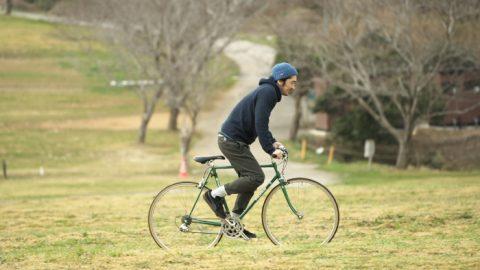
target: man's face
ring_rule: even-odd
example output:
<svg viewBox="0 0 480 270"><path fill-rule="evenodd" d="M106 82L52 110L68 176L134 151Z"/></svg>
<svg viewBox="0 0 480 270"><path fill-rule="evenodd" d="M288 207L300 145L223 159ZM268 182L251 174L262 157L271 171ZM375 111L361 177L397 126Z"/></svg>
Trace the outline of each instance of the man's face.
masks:
<svg viewBox="0 0 480 270"><path fill-rule="evenodd" d="M288 79L283 82L279 81L277 83L282 93L282 95L287 96L293 94L296 88L297 80L297 76L292 76L292 77Z"/></svg>

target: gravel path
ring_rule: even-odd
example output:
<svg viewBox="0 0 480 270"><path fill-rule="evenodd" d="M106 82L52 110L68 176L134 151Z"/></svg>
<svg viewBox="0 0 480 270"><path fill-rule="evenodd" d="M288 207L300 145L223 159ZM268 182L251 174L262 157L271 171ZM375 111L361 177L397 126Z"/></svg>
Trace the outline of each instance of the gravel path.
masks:
<svg viewBox="0 0 480 270"><path fill-rule="evenodd" d="M275 50L270 47L253 43L248 41L234 41L225 50L226 55L232 59L239 65L241 73L235 86L226 93L222 99L216 101L214 109L201 115L198 125L198 131L202 133L202 139L196 143L192 151L193 156L221 155L217 145L217 133L226 118L237 102L256 87L260 78L269 75L275 56ZM293 114L293 98L283 96L281 102L277 104L272 113L270 120L270 128L275 138L280 141L287 139L289 128ZM286 173L287 178L303 176L314 179L323 183L329 183L336 182L337 178L333 174L327 173L317 169L316 165L293 162L289 162ZM270 163L271 159L262 149L257 139L251 146L252 152L260 163ZM271 179L273 172L266 170L266 178ZM216 161L216 164L226 164L229 162Z"/></svg>

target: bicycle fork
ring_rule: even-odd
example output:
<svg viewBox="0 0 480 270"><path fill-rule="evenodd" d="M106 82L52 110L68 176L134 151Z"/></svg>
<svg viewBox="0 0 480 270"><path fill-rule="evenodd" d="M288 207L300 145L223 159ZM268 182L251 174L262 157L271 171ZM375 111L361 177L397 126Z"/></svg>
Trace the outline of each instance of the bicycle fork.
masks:
<svg viewBox="0 0 480 270"><path fill-rule="evenodd" d="M303 219L304 215L305 214L301 212L296 209L293 205L290 199L287 191L285 187L287 184L286 182L282 177L283 181L280 181L281 188L286 200L289 207L293 214L295 214L299 220Z"/></svg>

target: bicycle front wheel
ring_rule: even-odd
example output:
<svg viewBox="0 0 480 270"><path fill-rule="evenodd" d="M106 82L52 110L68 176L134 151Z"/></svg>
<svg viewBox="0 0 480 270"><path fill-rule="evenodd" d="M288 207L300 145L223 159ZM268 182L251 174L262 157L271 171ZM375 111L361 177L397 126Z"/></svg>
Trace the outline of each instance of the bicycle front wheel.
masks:
<svg viewBox="0 0 480 270"><path fill-rule="evenodd" d="M179 182L166 187L156 195L150 207L148 218L148 223L151 235L156 243L161 247L165 249L179 250L194 247L213 247L219 242L222 236L221 227L202 223L195 222L199 220L216 223L214 222L220 222L203 199L203 194L208 188L198 189L197 183L191 182Z"/></svg>
<svg viewBox="0 0 480 270"><path fill-rule="evenodd" d="M330 242L334 237L339 225L339 210L337 202L331 192L324 186L318 182L307 178L294 178L287 181L285 187L286 194L283 192L281 185L276 186L268 195L265 200L262 210L262 223L265 231L270 240L276 245L285 244L324 244ZM292 207L297 211L298 215L294 213L287 201L286 193L287 194Z"/></svg>

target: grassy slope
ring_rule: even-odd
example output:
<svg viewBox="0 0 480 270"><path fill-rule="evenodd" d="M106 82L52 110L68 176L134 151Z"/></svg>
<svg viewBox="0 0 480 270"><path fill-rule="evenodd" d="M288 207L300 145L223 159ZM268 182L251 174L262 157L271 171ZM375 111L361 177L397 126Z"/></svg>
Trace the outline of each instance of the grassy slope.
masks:
<svg viewBox="0 0 480 270"><path fill-rule="evenodd" d="M142 110L141 102L135 93L127 89L108 87L109 80L129 77L120 70L114 68L119 64L114 55L87 30L39 22L35 22L2 16L0 20L0 97L0 159L6 159L11 169L21 169L44 166L50 168L73 166L100 158L114 151L128 147L136 148L133 144L137 134L136 130L113 131L106 129L90 129L87 125L83 129L45 129L44 124L60 123L80 119L94 119L111 117L134 116L139 117ZM155 130L149 132L147 151L158 151L159 145L169 145L172 154L176 152L177 136L161 130ZM224 90L232 85L238 69L232 61L223 56L220 60L228 73L225 79ZM157 112L167 111L161 103L157 108ZM73 30L78 35L71 35Z"/></svg>
<svg viewBox="0 0 480 270"><path fill-rule="evenodd" d="M78 30L86 33L82 41L67 37L70 28L41 22L34 22L1 16L0 21L1 28L0 51L0 139L1 145L0 154L2 159L6 159L11 169L22 169L43 166L48 168L70 166L88 160L88 156L96 156L113 145L110 140L117 143L132 139L135 135L133 131L120 132L77 130L46 130L39 126L46 121L55 122L77 119L138 114L142 106L132 91L107 87L108 77L99 70L114 64L114 58L101 43L89 38L86 30Z"/></svg>
<svg viewBox="0 0 480 270"><path fill-rule="evenodd" d="M44 33L15 47L2 38L0 66L0 155L11 161L12 173L10 181L0 180L0 269L20 268L25 269L87 268L110 269L118 268L171 269L200 268L266 269L370 268L480 268L480 263L476 256L480 246L480 223L478 215L480 207L480 172L450 173L426 170L411 170L404 172L382 166L367 170L364 162L350 165L336 163L325 169L342 174L345 183L329 186L339 201L342 216L340 228L334 241L326 246L277 247L272 245L262 231L258 205L246 219L247 226L259 234L259 239L249 242L224 239L215 250L186 250L178 254L168 254L159 249L150 238L146 222L146 216L153 194L167 184L176 181L178 140L177 134L159 130L151 132L147 146L140 147L134 144L136 131L88 130L48 130L37 127L42 121L126 115L139 112L139 103L132 93L124 91L114 94L98 87L106 78L97 77L92 60L103 54L106 62L110 58L99 44L89 57L56 34L57 29L49 24L0 17L1 35L9 28L15 42L26 37L14 31ZM42 48L39 53L33 43L42 44L67 42L64 46ZM39 164L46 166L46 176L36 176ZM290 147L294 158L298 152L298 144ZM308 153L309 162L318 162L312 153ZM50 77L38 76L39 71ZM22 52L11 56L16 49Z"/></svg>

